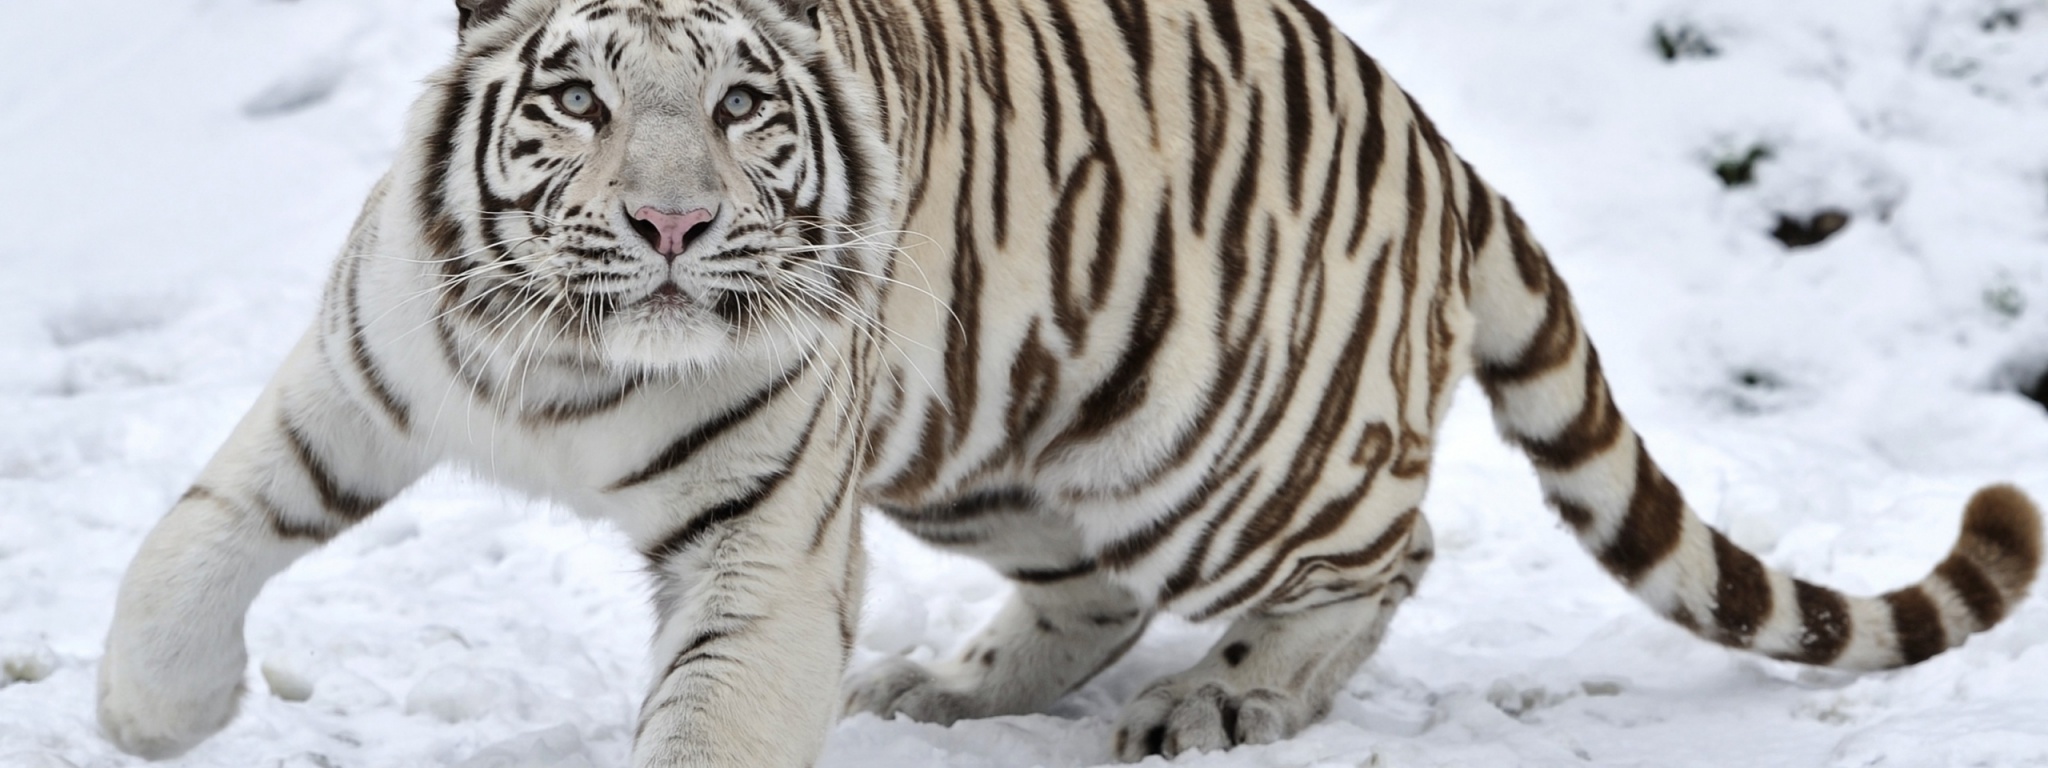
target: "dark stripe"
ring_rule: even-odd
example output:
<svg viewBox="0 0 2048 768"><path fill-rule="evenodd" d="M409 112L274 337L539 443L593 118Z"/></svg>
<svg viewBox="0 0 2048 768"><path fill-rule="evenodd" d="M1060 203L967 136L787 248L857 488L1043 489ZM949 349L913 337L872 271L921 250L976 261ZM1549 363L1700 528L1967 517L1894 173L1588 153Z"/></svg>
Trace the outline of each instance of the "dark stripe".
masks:
<svg viewBox="0 0 2048 768"><path fill-rule="evenodd" d="M1152 47L1149 12L1143 0L1109 0L1109 11L1133 64L1141 107L1149 117L1154 111L1151 85Z"/></svg>
<svg viewBox="0 0 2048 768"><path fill-rule="evenodd" d="M1893 616L1893 624L1903 665L1916 664L1945 650L1948 646L1946 634L1941 622L1938 608L1925 591L1916 586L1886 594L1882 600L1890 606Z"/></svg>
<svg viewBox="0 0 2048 768"><path fill-rule="evenodd" d="M362 496L341 487L340 482L334 478L323 461L316 454L304 435L286 419L280 416L279 427L285 434L295 456L314 488L324 509L351 522L359 521L383 504L383 500Z"/></svg>
<svg viewBox="0 0 2048 768"><path fill-rule="evenodd" d="M1346 248L1347 253L1357 253L1372 216L1374 193L1387 153L1387 116L1383 108L1382 93L1385 87L1382 74L1375 63L1353 44L1351 49L1358 73L1365 86L1367 113L1365 117L1366 125L1361 142L1356 151L1356 172L1357 198L1352 230L1349 236Z"/></svg>
<svg viewBox="0 0 2048 768"><path fill-rule="evenodd" d="M742 517L757 508L772 494L790 474L790 467L786 464L783 469L766 477L754 488L742 496L719 503L701 511L655 545L643 551L651 566L658 567L668 559L691 548L715 526ZM792 456L787 460L793 463L796 457Z"/></svg>
<svg viewBox="0 0 2048 768"><path fill-rule="evenodd" d="M617 389L590 399L551 403L539 409L527 411L523 416L529 425L548 425L586 419L608 411L625 402L643 384L643 379L637 376L628 380Z"/></svg>
<svg viewBox="0 0 2048 768"><path fill-rule="evenodd" d="M1293 449L1294 457L1280 483L1258 506L1239 534L1226 562L1238 563L1289 526L1314 489L1343 429L1348 425L1363 367L1363 356L1377 326L1379 303L1370 301L1362 303L1337 358L1331 366L1329 379L1320 385L1308 384L1308 390L1317 394L1317 406ZM1278 430L1281 420L1291 410L1280 406L1292 402L1295 391L1303 386L1306 369L1320 329L1322 295L1319 262L1311 262L1303 276L1318 275L1312 302L1296 302L1295 323L1306 317L1306 327L1289 328L1286 336L1294 348L1268 407L1253 434L1237 451L1240 458L1260 450ZM1303 534L1316 527L1314 522L1290 539L1283 553L1298 545ZM1384 262L1375 265L1375 273L1382 269ZM1381 288L1375 276L1373 289ZM1267 273L1276 271L1269 262Z"/></svg>
<svg viewBox="0 0 2048 768"><path fill-rule="evenodd" d="M1057 74L1054 70L1049 51L1036 24L1026 26L1033 44L1033 53L1040 76L1040 107L1042 115L1040 122L1043 127L1043 161L1047 177L1056 183L1062 176L1059 167L1063 161L1060 153L1063 119ZM935 142L926 142L927 147Z"/></svg>
<svg viewBox="0 0 2048 768"><path fill-rule="evenodd" d="M1713 617L1721 632L1716 641L1732 647L1748 647L1772 610L1773 596L1765 568L1752 555L1733 544L1720 531L1712 531L1712 543L1718 574Z"/></svg>
<svg viewBox="0 0 2048 768"><path fill-rule="evenodd" d="M962 17L956 30L965 33L966 39L961 47L962 54L966 59L964 69L973 76L963 78L962 96L966 99L990 95L994 89L993 82L1002 77L991 69L990 54L1000 46L992 43L990 38L984 36L989 30L980 23L981 19L972 17L966 2L960 2L958 8ZM980 94L973 93L978 89Z"/></svg>
<svg viewBox="0 0 2048 768"><path fill-rule="evenodd" d="M1546 286L1560 283L1540 249L1534 242L1511 203L1503 199L1501 203L1503 222L1510 238L1510 251L1525 287L1532 291L1542 290Z"/></svg>
<svg viewBox="0 0 2048 768"><path fill-rule="evenodd" d="M319 544L332 539L340 531L330 525L306 524L288 520L280 507L273 502L259 494L256 499L256 505L278 538L304 540ZM195 485L182 495L177 503L212 502L244 515L248 513L247 509L203 486Z"/></svg>
<svg viewBox="0 0 2048 768"><path fill-rule="evenodd" d="M568 68L568 59L578 51L579 47L578 40L570 39L541 61L539 67L545 70L559 70Z"/></svg>
<svg viewBox="0 0 2048 768"><path fill-rule="evenodd" d="M1183 550L1180 559L1181 566L1161 585L1156 602L1165 603L1192 589L1201 583L1203 565L1208 561L1210 551L1222 527L1221 523L1232 520L1243 505L1260 474L1254 471L1245 481L1239 484L1237 490L1226 497L1214 510L1207 513L1206 517L1215 523L1203 526L1192 547Z"/></svg>
<svg viewBox="0 0 2048 768"><path fill-rule="evenodd" d="M1513 360L1504 362L1481 360L1476 373L1490 395L1504 385L1521 383L1547 373L1569 362L1578 348L1581 335L1576 314L1572 306L1568 290L1547 264L1543 264L1544 279L1535 289L1544 291L1546 304L1545 316L1523 348Z"/></svg>
<svg viewBox="0 0 2048 768"><path fill-rule="evenodd" d="M1243 71L1244 43L1234 7L1234 0L1207 0L1208 12L1212 26L1225 48L1230 60L1233 77L1242 77Z"/></svg>
<svg viewBox="0 0 2048 768"><path fill-rule="evenodd" d="M1467 227L1465 235L1471 252L1476 253L1482 250L1490 240L1494 228L1493 211L1490 191L1482 182L1469 164L1461 164L1467 181L1469 198L1463 212Z"/></svg>
<svg viewBox="0 0 2048 768"><path fill-rule="evenodd" d="M766 386L753 394L749 399L701 424L691 431L677 438L642 469L610 485L606 491L616 492L644 483L685 463L704 447L734 427L752 417L777 396L787 389L797 377L796 371L785 371Z"/></svg>
<svg viewBox="0 0 2048 768"><path fill-rule="evenodd" d="M1144 406L1148 399L1152 366L1176 319L1172 207L1170 195L1157 217L1146 281L1129 329L1130 340L1117 363L1106 378L1083 399L1076 414L1064 431L1047 446L1043 454L1049 461L1062 449L1072 444L1097 438ZM1105 254L1112 249L1103 247Z"/></svg>
<svg viewBox="0 0 2048 768"><path fill-rule="evenodd" d="M1334 110L1336 102L1334 58L1337 44L1333 39L1334 25L1316 8L1304 0L1292 0L1292 7L1302 18L1315 37L1323 75L1324 103Z"/></svg>
<svg viewBox="0 0 2048 768"><path fill-rule="evenodd" d="M691 661L705 658L706 654L701 653L703 648L713 642L732 636L736 632L725 630L707 630L698 634L678 652L666 669L661 679L665 680Z"/></svg>
<svg viewBox="0 0 2048 768"><path fill-rule="evenodd" d="M1009 374L1010 386L1004 426L1011 450L1020 454L1025 451L1024 441L1037 435L1060 388L1060 362L1042 340L1041 321L1034 317L1028 326L1025 337L1012 361Z"/></svg>
<svg viewBox="0 0 2048 768"><path fill-rule="evenodd" d="M905 465L900 475L892 479L882 495L893 497L906 497L918 495L935 481L942 457L945 428L943 407L933 398L926 398L923 410L924 417L918 450Z"/></svg>
<svg viewBox="0 0 2048 768"><path fill-rule="evenodd" d="M1348 569L1375 562L1385 557L1395 544L1406 540L1418 516L1417 510L1409 510L1385 529L1371 542L1359 549L1322 556L1303 558L1295 563L1295 571L1321 563L1341 569ZM1202 621L1229 610L1258 593L1271 581L1288 552L1282 552L1269 559L1257 575L1209 605L1187 615L1191 620ZM1285 549L1290 550L1304 542L1302 536L1291 537ZM1346 504L1341 513L1348 514L1353 510Z"/></svg>
<svg viewBox="0 0 2048 768"><path fill-rule="evenodd" d="M1261 394L1267 374L1263 349L1255 363L1252 358L1259 326L1250 323L1241 337L1231 337L1229 324L1244 266L1226 258L1224 275L1226 303L1214 322L1219 344L1226 352L1206 396L1198 423L1181 434L1170 467L1189 461L1229 410L1239 414L1198 490L1182 500L1171 512L1129 535L1104 546L1097 557L1112 568L1122 568L1143 559L1205 506L1216 493L1235 482L1237 489L1231 508L1261 479L1257 470L1244 472L1251 451L1237 448L1253 414L1252 400ZM1262 316L1266 309L1272 275L1266 272L1249 313L1252 318ZM1371 272L1366 295L1378 296L1384 280L1386 259L1382 258ZM1262 443L1275 419L1267 419L1268 424L1255 427L1252 441ZM1205 545L1216 529L1210 526L1203 535Z"/></svg>
<svg viewBox="0 0 2048 768"><path fill-rule="evenodd" d="M282 508L265 496L259 494L254 501L269 522L274 533L281 538L303 540L322 545L336 536L347 527L347 522L340 525L299 522L288 519Z"/></svg>
<svg viewBox="0 0 2048 768"><path fill-rule="evenodd" d="M842 655L850 655L855 642L865 561L862 555L864 551L859 520L850 526L845 559L846 566L840 586L834 591Z"/></svg>
<svg viewBox="0 0 2048 768"><path fill-rule="evenodd" d="M1288 159L1286 165L1291 206L1297 212L1301 208L1304 177L1309 161L1310 140L1314 127L1310 114L1309 84L1306 69L1305 55L1301 47L1301 42L1292 22L1276 7L1272 12L1283 37L1282 59Z"/></svg>
<svg viewBox="0 0 2048 768"><path fill-rule="evenodd" d="M1832 590L1803 581L1794 581L1794 593L1802 619L1803 630L1799 639L1800 651L1779 656L1785 660L1816 665L1826 665L1837 659L1850 642L1852 627L1848 606L1843 597Z"/></svg>
<svg viewBox="0 0 2048 768"><path fill-rule="evenodd" d="M1332 157L1331 168L1325 172L1325 181L1317 209L1309 225L1309 238L1304 252L1309 259L1320 260L1325 258L1335 214L1340 182L1343 172ZM1336 128L1336 140L1340 145L1347 128L1343 119L1339 117ZM1357 215L1365 215L1361 210Z"/></svg>
<svg viewBox="0 0 2048 768"><path fill-rule="evenodd" d="M416 189L422 220L422 233L436 258L450 260L444 266L444 271L461 269L451 261L460 251L461 231L447 208L444 195L456 142L456 138L470 95L467 80L468 61L455 65L452 81L446 88L435 119L435 127L426 146L427 155L424 172L420 175Z"/></svg>
<svg viewBox="0 0 2048 768"><path fill-rule="evenodd" d="M1619 440L1624 428L1624 420L1612 399L1599 365L1596 352L1589 347L1585 371L1586 388L1581 400L1581 410L1559 433L1547 438L1533 438L1517 436L1513 439L1539 468L1555 472L1566 472L1577 468L1594 457L1612 448Z"/></svg>
<svg viewBox="0 0 2048 768"><path fill-rule="evenodd" d="M1045 4L1063 54L1069 76L1074 80L1075 90L1072 96L1077 103L1082 126L1089 134L1090 144L1088 151L1096 155L1107 165L1113 166L1114 158L1110 156L1106 121L1096 100L1096 91L1091 83L1095 66L1084 48L1081 34L1064 0L1048 0ZM972 151L965 155L972 158Z"/></svg>
<svg viewBox="0 0 2048 768"><path fill-rule="evenodd" d="M742 39L735 47L735 54L750 72L757 75L772 76L776 73L775 69L759 55L755 53L751 45Z"/></svg>
<svg viewBox="0 0 2048 768"><path fill-rule="evenodd" d="M940 522L951 523L962 522L993 513L1042 509L1043 503L1037 492L1021 487L1003 487L974 492L951 500L916 508L881 506L882 511L901 521L924 523Z"/></svg>
<svg viewBox="0 0 2048 768"><path fill-rule="evenodd" d="M1547 499L1556 510L1562 520L1571 526L1576 534L1583 536L1589 532L1595 516L1592 511L1583 505L1567 500L1552 496Z"/></svg>
<svg viewBox="0 0 2048 768"><path fill-rule="evenodd" d="M743 496L720 503L700 512L686 523L644 552L652 567L658 567L668 559L691 548L715 526L743 517L759 507L792 473L818 431L813 428L804 432L799 442L782 459L780 469L763 477L754 489ZM818 425L820 414L830 398L820 398L802 424Z"/></svg>
<svg viewBox="0 0 2048 768"><path fill-rule="evenodd" d="M748 328L751 320L759 315L758 307L761 302L761 297L751 291L721 290L716 292L709 303L710 309L729 325L744 330Z"/></svg>
<svg viewBox="0 0 2048 768"><path fill-rule="evenodd" d="M1674 551L1680 539L1685 512L1684 502L1677 488L1662 474L1639 441L1635 485L1626 515L1614 537L1599 554L1600 562L1618 579L1630 586Z"/></svg>
<svg viewBox="0 0 2048 768"><path fill-rule="evenodd" d="M1199 235L1207 232L1207 215L1217 163L1221 160L1229 127L1229 108L1226 90L1219 72L1203 54L1193 29L1188 32L1189 61L1188 66L1189 113L1192 146L1208 149L1192 153L1190 175L1190 227Z"/></svg>
<svg viewBox="0 0 2048 768"><path fill-rule="evenodd" d="M1010 151L1006 128L1007 122L999 118L992 127L991 132L993 166L989 188L989 206L991 227L995 245L1000 249L1007 245L1009 229L1009 209L1011 193L1009 164L1010 160Z"/></svg>
<svg viewBox="0 0 2048 768"><path fill-rule="evenodd" d="M1297 508L1307 502L1317 476L1329 460L1348 422L1363 376L1363 361L1378 321L1378 303L1369 302L1362 306L1335 361L1330 379L1314 389L1322 397L1315 413L1310 416L1308 431L1300 437L1298 452L1281 484L1258 509L1253 520L1246 525L1229 560L1235 564L1290 524ZM1377 480L1378 472L1367 472L1353 489L1323 504L1275 550L1257 576L1194 615L1205 618L1226 611L1261 591L1273 578L1280 563L1306 544L1323 539L1338 530ZM1318 558L1343 568L1377 559L1382 545L1392 546L1386 533L1363 552ZM1284 376L1276 402L1287 403L1298 376ZM1417 513L1411 509L1397 526L1404 536ZM1311 327L1302 348L1312 348L1315 333ZM1353 556L1368 558L1356 562L1346 559ZM1378 277L1374 278L1373 289L1379 289ZM1310 318L1321 316L1316 310Z"/></svg>
<svg viewBox="0 0 2048 768"><path fill-rule="evenodd" d="M1009 577L1017 582L1036 584L1045 584L1068 580L1093 573L1097 568L1097 563L1090 558L1065 567L1045 569L1021 569L1010 572Z"/></svg>
<svg viewBox="0 0 2048 768"><path fill-rule="evenodd" d="M1224 212L1223 228L1214 246L1219 249L1217 270L1218 290L1222 295L1223 305L1218 317L1226 326L1234 319L1233 313L1245 275L1246 265L1251 256L1250 220L1259 190L1259 179L1266 170L1263 159L1263 94L1255 89L1249 95L1245 148Z"/></svg>
<svg viewBox="0 0 2048 768"><path fill-rule="evenodd" d="M821 198L826 191L829 180L822 176L828 172L826 153L828 142L819 121L819 110L810 108L808 100L793 102L793 109L800 111L804 127L803 138L807 140L808 156L807 172L818 175L818 192Z"/></svg>
<svg viewBox="0 0 2048 768"><path fill-rule="evenodd" d="M846 100L838 84L821 65L813 68L814 76L819 78L821 93L820 98L832 106L825 111L833 137L844 137L848 140L835 143L841 165L840 189L844 190L848 201L848 210L865 215L870 209L869 195L872 185L874 159L866 156L863 146L849 140L860 133L850 122L850 111L837 106ZM821 137L813 133L812 141L820 141ZM822 173L825 167L817 169Z"/></svg>
<svg viewBox="0 0 2048 768"><path fill-rule="evenodd" d="M1101 311L1107 302L1117 264L1126 249L1122 244L1122 228L1126 214L1123 202L1124 190L1121 173L1112 156L1104 149L1098 149L1097 155L1106 158L1103 162L1103 189L1097 205L1097 218L1095 236L1095 255L1090 264L1089 298L1091 311ZM1078 355L1085 351L1085 343L1073 348L1073 353Z"/></svg>
<svg viewBox="0 0 2048 768"><path fill-rule="evenodd" d="M981 300L983 287L983 270L972 227L973 214L970 199L962 196L957 214L959 226L955 234L955 252L949 308L954 322L946 324L947 336L944 350L947 403L953 420L950 445L957 447L967 436L978 407L978 391L982 328Z"/></svg>
<svg viewBox="0 0 2048 768"><path fill-rule="evenodd" d="M846 456L837 484L826 500L827 507L819 517L807 551L815 554L825 542L832 526L842 514L852 510L857 511L860 505L855 485L855 475L862 463L858 452ZM842 410L842 419L835 427L837 436L846 440L851 432L857 441L861 429L869 422L871 403L863 399L849 424L845 419L847 415ZM869 370L866 364L866 347L856 348L853 370ZM857 518L853 524L855 542L852 546L857 547L859 522Z"/></svg>
<svg viewBox="0 0 2048 768"><path fill-rule="evenodd" d="M356 266L350 269L346 294L345 316L349 335L350 359L380 407L401 433L409 431L410 423L408 410L398 401L370 353L365 336L366 332L360 316L360 255L343 257L356 262Z"/></svg>
<svg viewBox="0 0 2048 768"><path fill-rule="evenodd" d="M1935 569L1935 573L1947 581L1970 611L1979 630L1993 626L2005 616L2005 601L2003 596L1977 565L1961 554L1952 554Z"/></svg>
<svg viewBox="0 0 2048 768"><path fill-rule="evenodd" d="M989 66L986 74L984 87L988 89L998 116L998 134L1001 125L1009 121L1014 108L1009 89L1008 43L1001 17L990 0L976 0L977 21L981 31L985 31L987 40L991 41L988 47Z"/></svg>
<svg viewBox="0 0 2048 768"><path fill-rule="evenodd" d="M543 123L555 128L564 130L569 129L567 125L558 121L540 105L530 103L522 106L520 111L522 116L529 120Z"/></svg>

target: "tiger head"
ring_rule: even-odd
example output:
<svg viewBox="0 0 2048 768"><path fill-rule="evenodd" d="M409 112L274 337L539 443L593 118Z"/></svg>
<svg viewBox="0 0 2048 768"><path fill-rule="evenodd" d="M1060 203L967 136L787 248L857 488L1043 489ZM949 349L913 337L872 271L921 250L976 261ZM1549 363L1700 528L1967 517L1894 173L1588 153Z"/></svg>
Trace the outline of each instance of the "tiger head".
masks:
<svg viewBox="0 0 2048 768"><path fill-rule="evenodd" d="M455 61L436 75L412 119L418 157L413 184L422 236L447 306L489 307L473 326L514 330L538 338L616 370L683 370L737 354L804 348L833 323L856 322L877 303L892 244L877 231L893 200L894 178L869 94L829 56L814 0L457 0L461 29ZM523 326L491 315L531 318Z"/></svg>

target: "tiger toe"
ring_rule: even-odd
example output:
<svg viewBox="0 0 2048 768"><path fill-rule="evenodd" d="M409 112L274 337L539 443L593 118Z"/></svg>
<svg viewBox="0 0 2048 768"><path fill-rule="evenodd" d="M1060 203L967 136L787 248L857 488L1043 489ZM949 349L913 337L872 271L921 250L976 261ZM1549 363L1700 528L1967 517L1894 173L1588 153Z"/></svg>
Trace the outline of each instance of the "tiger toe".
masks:
<svg viewBox="0 0 2048 768"><path fill-rule="evenodd" d="M1270 743L1285 739L1316 718L1307 702L1291 700L1287 695L1263 687L1235 693L1221 683L1167 679L1156 683L1128 704L1121 715L1112 748L1118 760L1134 763L1154 754L1169 758L1192 752L1219 752L1238 746Z"/></svg>
<svg viewBox="0 0 2048 768"><path fill-rule="evenodd" d="M844 713L848 715L866 712L886 719L898 716L921 722L944 724L991 715L971 693L948 684L944 678L921 665L902 658L892 658L851 678L845 685Z"/></svg>

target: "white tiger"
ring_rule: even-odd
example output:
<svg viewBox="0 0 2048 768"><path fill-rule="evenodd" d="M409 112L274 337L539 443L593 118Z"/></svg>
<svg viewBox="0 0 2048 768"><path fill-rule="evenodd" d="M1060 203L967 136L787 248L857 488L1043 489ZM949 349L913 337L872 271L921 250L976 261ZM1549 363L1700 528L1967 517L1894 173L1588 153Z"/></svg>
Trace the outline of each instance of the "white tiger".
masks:
<svg viewBox="0 0 2048 768"><path fill-rule="evenodd" d="M1879 598L1850 597L1776 573L1697 520L1616 409L1565 289L1511 208L1483 185L1377 66L1300 0L460 0L461 44L413 110L403 153L371 196L332 274L319 318L200 478L147 538L123 584L100 672L99 719L117 745L151 758L177 754L228 724L243 686L243 615L267 578L369 514L436 464L455 461L623 528L647 558L659 624L632 760L638 766L808 765L840 709L941 721L1039 710L1119 657L1158 610L1232 623L1204 660L1147 688L1126 706L1109 749L1124 760L1284 739L1322 716L1432 559L1430 529L1419 511L1436 431L1460 376L1476 372L1505 435L1532 457L1548 499L1602 565L1653 608L1715 642L1806 663L1866 670L1917 662L1997 622L2025 593L2039 565L2039 516L2024 494L1996 485L1971 500L1957 548L1929 577ZM957 655L931 668L901 660L859 673L835 696L854 634L863 567L856 517L874 505L924 540L982 557L1018 584L1009 605Z"/></svg>

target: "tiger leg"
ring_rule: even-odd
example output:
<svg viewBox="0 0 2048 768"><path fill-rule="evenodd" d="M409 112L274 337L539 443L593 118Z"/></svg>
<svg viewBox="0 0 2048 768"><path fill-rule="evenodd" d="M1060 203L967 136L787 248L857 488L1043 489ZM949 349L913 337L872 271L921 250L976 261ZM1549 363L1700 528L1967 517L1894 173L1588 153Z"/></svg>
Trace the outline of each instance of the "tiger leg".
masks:
<svg viewBox="0 0 2048 768"><path fill-rule="evenodd" d="M122 581L99 670L97 715L105 735L124 751L156 759L180 754L222 728L235 715L247 658L243 634L245 613L265 582L295 560L365 517L421 474L427 465L398 447L389 428L361 408L339 386L308 335L187 492L146 537Z"/></svg>
<svg viewBox="0 0 2048 768"><path fill-rule="evenodd" d="M929 668L902 658L890 659L849 681L846 691L846 712L868 712L887 717L899 713L917 721L949 724L957 720L1042 711L1120 657L1138 638L1151 617L1131 593L1093 572L1043 583L1021 581L999 614L954 656Z"/></svg>
<svg viewBox="0 0 2048 768"><path fill-rule="evenodd" d="M656 564L658 624L653 646L654 678L638 719L631 764L640 768L699 767L797 768L815 762L833 717L835 683L843 671L857 617L864 563L857 540L849 540L849 524L827 534L818 549L783 545L765 520L743 520L706 529L702 541ZM847 522L858 518L852 504L830 516ZM789 510L757 510L770 515Z"/></svg>
<svg viewBox="0 0 2048 768"><path fill-rule="evenodd" d="M852 479L859 463L859 422L817 378L799 377L799 383L734 429L731 442L768 455L775 463L761 466L752 455L728 448L738 460L617 494L635 510L618 518L648 561L655 586L656 629L650 658L654 670L635 733L631 764L640 768L795 768L815 763L834 716L837 687L852 647L865 567L859 536L859 503Z"/></svg>
<svg viewBox="0 0 2048 768"><path fill-rule="evenodd" d="M1112 749L1119 760L1135 762L1156 753L1170 758L1189 751L1218 751L1245 744L1264 744L1286 739L1324 716L1341 687L1376 649L1400 602L1410 596L1434 554L1427 522L1415 514L1405 546L1396 556L1360 567L1366 571L1326 572L1297 592L1303 596L1281 605L1268 605L1236 620L1196 666L1148 685L1122 710Z"/></svg>

